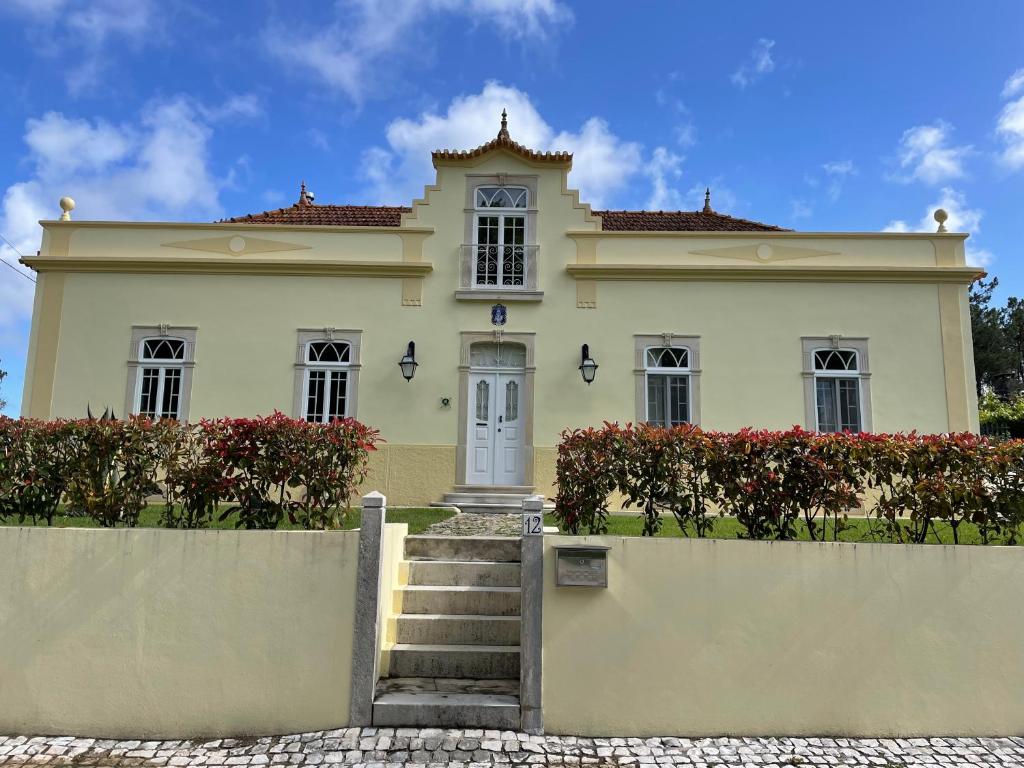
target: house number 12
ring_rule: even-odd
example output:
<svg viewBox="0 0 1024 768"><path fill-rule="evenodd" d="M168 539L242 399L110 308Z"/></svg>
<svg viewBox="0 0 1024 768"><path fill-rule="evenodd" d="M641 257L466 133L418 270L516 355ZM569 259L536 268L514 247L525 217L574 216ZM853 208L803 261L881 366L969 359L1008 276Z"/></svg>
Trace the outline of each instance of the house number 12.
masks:
<svg viewBox="0 0 1024 768"><path fill-rule="evenodd" d="M541 512L524 513L522 519L523 525L522 536L534 536L543 535L543 516Z"/></svg>

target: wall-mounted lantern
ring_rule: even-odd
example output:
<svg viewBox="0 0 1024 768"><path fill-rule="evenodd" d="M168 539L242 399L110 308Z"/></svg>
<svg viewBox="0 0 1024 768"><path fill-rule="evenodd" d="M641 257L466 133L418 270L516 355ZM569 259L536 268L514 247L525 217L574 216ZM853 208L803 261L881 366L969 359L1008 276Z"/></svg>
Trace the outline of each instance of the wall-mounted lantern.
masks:
<svg viewBox="0 0 1024 768"><path fill-rule="evenodd" d="M402 374L406 381L411 381L415 375L415 371L418 366L418 363L415 358L415 345L413 341L409 341L406 353L398 363L401 370Z"/></svg>
<svg viewBox="0 0 1024 768"><path fill-rule="evenodd" d="M583 380L589 385L594 381L598 364L591 358L588 344L583 344L581 352L581 364L579 367Z"/></svg>

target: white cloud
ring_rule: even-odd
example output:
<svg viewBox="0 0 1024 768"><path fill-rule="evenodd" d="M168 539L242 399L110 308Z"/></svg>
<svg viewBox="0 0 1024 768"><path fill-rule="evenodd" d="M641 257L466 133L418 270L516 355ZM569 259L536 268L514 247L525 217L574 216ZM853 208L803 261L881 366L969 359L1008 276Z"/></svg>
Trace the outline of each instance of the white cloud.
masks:
<svg viewBox="0 0 1024 768"><path fill-rule="evenodd" d="M760 38L751 50L748 60L741 64L730 78L733 84L740 88L744 89L766 75L774 71L776 65L772 55L772 50L776 44L774 40Z"/></svg>
<svg viewBox="0 0 1024 768"><path fill-rule="evenodd" d="M834 202L838 200L841 195L845 181L849 177L857 174L857 170L852 160L843 160L839 161L831 161L823 164L822 169L828 178L828 185L826 191L830 200Z"/></svg>
<svg viewBox="0 0 1024 768"><path fill-rule="evenodd" d="M905 131L901 138L897 153L901 171L891 176L894 181L907 182L916 180L931 184L936 184L965 176L964 161L974 151L971 145L953 146L949 144L953 127L946 122L939 120L933 124L913 127Z"/></svg>
<svg viewBox="0 0 1024 768"><path fill-rule="evenodd" d="M21 254L32 255L38 250L41 234L37 221L59 217L58 199L66 195L75 198L77 206L72 216L77 219L149 219L214 218L222 214L219 194L225 182L209 168L209 143L212 129L202 114L207 110L182 97L149 103L135 123L115 126L100 119L89 121L51 112L27 121L23 139L29 151L24 162L31 170L29 177L8 186L0 202L0 230ZM0 266L0 343L11 336L27 319L31 310L32 284ZM19 256L3 245L0 256L13 263Z"/></svg>
<svg viewBox="0 0 1024 768"><path fill-rule="evenodd" d="M1003 99L1007 99L1024 91L1024 67L1015 71L1006 81L1001 95Z"/></svg>
<svg viewBox="0 0 1024 768"><path fill-rule="evenodd" d="M813 208L809 203L803 200L795 199L790 201L791 203L791 207L790 218L796 220L810 218L813 214Z"/></svg>
<svg viewBox="0 0 1024 768"><path fill-rule="evenodd" d="M362 173L370 183L368 194L372 202L402 204L422 195L424 186L433 180L430 152L437 149L470 149L487 142L497 135L501 110L507 107L511 137L517 142L536 150L566 150L574 153L573 169L569 178L572 185L580 189L582 199L600 209L641 170L644 164L640 144L622 140L611 132L606 122L598 117L588 118L578 131L556 131L541 116L526 93L510 86L489 81L480 93L456 97L443 113L427 112L414 119L400 118L390 123L386 130L387 147L372 147L362 154Z"/></svg>
<svg viewBox="0 0 1024 768"><path fill-rule="evenodd" d="M969 207L963 194L951 188L947 187L942 189L940 198L926 208L920 220L915 223L904 220L892 220L882 231L887 232L936 232L938 225L934 217L935 211L940 208L946 211L948 218L945 225L948 232L965 232L971 235L972 240L980 231L980 223L983 216L982 210ZM975 247L969 239L966 248L966 259L969 264L983 267L987 267L995 258L993 254L987 250Z"/></svg>
<svg viewBox="0 0 1024 768"><path fill-rule="evenodd" d="M127 43L135 46L151 43L156 35L158 7L154 0L8 0L5 10L27 18L32 36L30 44L34 51L65 59L61 66L69 92L79 94L96 88L109 68L108 49L110 45Z"/></svg>
<svg viewBox="0 0 1024 768"><path fill-rule="evenodd" d="M997 122L997 132L1007 145L1000 157L1001 165L1012 171L1024 169L1024 68L1018 70L1007 80L1002 93L1004 100L1022 94L1004 105Z"/></svg>
<svg viewBox="0 0 1024 768"><path fill-rule="evenodd" d="M645 172L650 176L652 184L652 193L645 206L650 210L681 210L683 205L683 197L672 185L681 175L681 165L684 158L671 152L664 147L657 147L654 151L650 160L645 167Z"/></svg>
<svg viewBox="0 0 1024 768"><path fill-rule="evenodd" d="M396 59L421 55L424 46L414 38L429 16L450 15L467 19L475 25L493 25L507 39L522 41L529 39L546 40L550 30L573 22L573 13L558 0L395 0L385 3L368 0L337 0L332 22L304 31L296 30L291 19L286 23L274 22L265 29L263 39L267 50L278 59L295 67L311 71L325 83L356 101L361 101L382 82L382 70L394 70Z"/></svg>

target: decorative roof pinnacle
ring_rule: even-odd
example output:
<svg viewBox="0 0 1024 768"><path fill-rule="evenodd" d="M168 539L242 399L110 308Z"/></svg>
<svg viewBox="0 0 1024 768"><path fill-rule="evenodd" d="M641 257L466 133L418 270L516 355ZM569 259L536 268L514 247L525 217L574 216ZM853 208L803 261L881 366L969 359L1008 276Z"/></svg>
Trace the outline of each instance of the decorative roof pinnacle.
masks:
<svg viewBox="0 0 1024 768"><path fill-rule="evenodd" d="M705 199L703 208L702 213L714 213L713 209L712 209L710 200L711 196L709 186L705 192Z"/></svg>
<svg viewBox="0 0 1024 768"><path fill-rule="evenodd" d="M501 126L497 136L498 139L503 139L510 140L510 136L507 125L507 110L503 108L501 116Z"/></svg>

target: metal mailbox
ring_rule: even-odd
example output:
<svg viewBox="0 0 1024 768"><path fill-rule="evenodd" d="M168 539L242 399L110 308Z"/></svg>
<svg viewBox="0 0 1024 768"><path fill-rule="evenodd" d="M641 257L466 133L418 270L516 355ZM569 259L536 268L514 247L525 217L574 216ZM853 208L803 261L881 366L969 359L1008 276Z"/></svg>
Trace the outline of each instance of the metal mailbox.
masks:
<svg viewBox="0 0 1024 768"><path fill-rule="evenodd" d="M555 573L557 586L608 587L607 553L610 547L598 546L556 546L555 550L556 554L556 564Z"/></svg>

